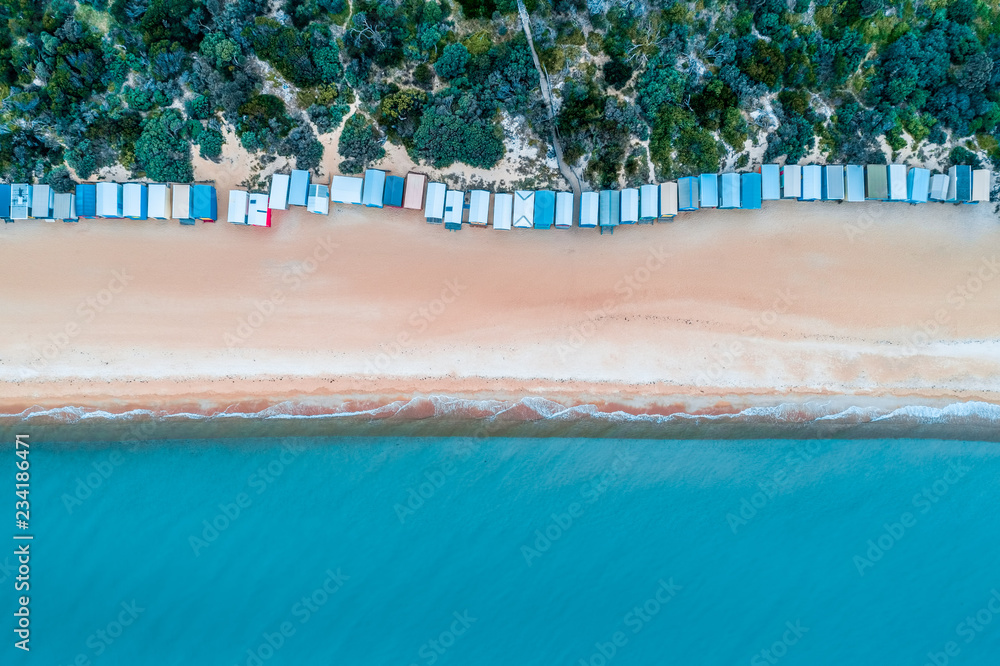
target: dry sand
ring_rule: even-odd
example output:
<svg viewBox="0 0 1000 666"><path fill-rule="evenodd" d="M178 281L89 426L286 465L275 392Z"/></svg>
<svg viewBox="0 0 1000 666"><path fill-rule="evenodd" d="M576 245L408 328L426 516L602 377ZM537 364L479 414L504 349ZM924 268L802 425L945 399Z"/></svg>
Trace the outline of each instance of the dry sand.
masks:
<svg viewBox="0 0 1000 666"><path fill-rule="evenodd" d="M1000 251L1000 225L990 206L770 202L760 211L711 211L683 214L673 222L619 228L612 237L583 229L540 231L467 228L456 234L425 223L419 212L334 206L326 219L299 210L275 213L272 229L238 227L222 222L184 228L173 222L85 220L73 225L20 222L0 228L0 412L10 413L32 405L214 409L232 404L262 406L285 398L379 401L414 395L441 394L474 397L546 396L566 402L606 401L651 410L721 410L807 398L846 403L980 400L1000 403ZM216 175L224 219L233 163Z"/></svg>

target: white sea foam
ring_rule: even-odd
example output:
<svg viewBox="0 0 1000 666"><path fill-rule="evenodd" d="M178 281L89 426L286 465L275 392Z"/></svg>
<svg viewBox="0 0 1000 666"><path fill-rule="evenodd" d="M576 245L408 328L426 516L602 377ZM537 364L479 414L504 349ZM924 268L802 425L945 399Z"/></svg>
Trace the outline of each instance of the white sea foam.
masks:
<svg viewBox="0 0 1000 666"><path fill-rule="evenodd" d="M515 401L479 400L435 395L395 401L366 409L330 408L304 402L284 401L257 411L240 411L232 407L215 413L171 412L161 410L135 409L119 412L76 406L53 408L31 407L19 413L0 414L2 421L28 423L41 421L73 423L97 420L183 420L258 419L262 420L368 418L375 420L397 419L458 418L486 420L545 421L595 420L604 422L664 424L675 422L733 422L782 424L818 422L856 424L872 422L890 422L930 424L1000 423L1000 405L977 401L950 404L943 407L912 405L891 409L853 406L833 412L829 403L783 403L772 406L757 406L730 413L704 414L680 412L668 415L641 413L635 414L618 409L605 411L595 404L567 405L542 397L526 397Z"/></svg>

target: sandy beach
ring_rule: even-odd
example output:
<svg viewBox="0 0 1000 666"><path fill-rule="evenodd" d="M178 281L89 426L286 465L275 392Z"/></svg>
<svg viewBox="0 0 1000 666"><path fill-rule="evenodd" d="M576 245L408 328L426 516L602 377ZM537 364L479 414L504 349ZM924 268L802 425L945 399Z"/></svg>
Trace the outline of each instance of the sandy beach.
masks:
<svg viewBox="0 0 1000 666"><path fill-rule="evenodd" d="M214 410L237 406L258 408L287 399L359 405L423 395L516 398L538 395L569 404L603 401L637 411L724 411L791 401L821 400L845 405L940 404L972 400L1000 403L999 224L990 206L768 202L761 211L710 211L682 214L673 222L619 228L612 237L583 229L540 231L467 228L456 234L425 223L419 212L334 205L326 219L298 210L275 213L272 229L237 227L224 222L182 228L176 221L84 220L77 224L21 222L0 227L0 341L0 412L73 405L120 411L131 408ZM218 183L220 213L226 210L228 184Z"/></svg>

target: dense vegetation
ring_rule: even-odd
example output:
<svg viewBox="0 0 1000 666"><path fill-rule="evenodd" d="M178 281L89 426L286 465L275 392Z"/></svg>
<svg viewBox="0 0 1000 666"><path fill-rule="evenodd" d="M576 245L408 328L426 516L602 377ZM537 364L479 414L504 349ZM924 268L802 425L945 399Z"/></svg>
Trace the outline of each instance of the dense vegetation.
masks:
<svg viewBox="0 0 1000 666"><path fill-rule="evenodd" d="M567 162L593 187L749 166L752 161L816 159L850 163L895 160L979 163L988 159L1000 168L1000 11L995 0L798 0L792 5L783 0L527 0L534 45L553 90L555 117L551 119L539 92L539 77L512 0L286 0L276 12L265 0L63 0L0 0L0 173L9 180L40 179L69 188L73 177L91 178L102 168L119 164L135 176L163 180L191 180L193 157L219 160L229 139L267 164L280 154L301 168L316 168L324 158L321 135L339 132L336 155L325 155L344 172L355 173L385 157L385 141L403 146L414 160L441 169L456 163L491 169L527 138L544 149L556 129Z"/></svg>

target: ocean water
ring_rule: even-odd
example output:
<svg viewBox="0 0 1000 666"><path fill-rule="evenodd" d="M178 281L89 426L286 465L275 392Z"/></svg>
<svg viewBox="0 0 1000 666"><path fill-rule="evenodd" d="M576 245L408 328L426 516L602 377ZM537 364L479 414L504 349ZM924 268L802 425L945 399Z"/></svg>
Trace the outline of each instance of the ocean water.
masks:
<svg viewBox="0 0 1000 666"><path fill-rule="evenodd" d="M416 437L219 438L121 443L105 430L105 443L32 440L31 656L14 649L12 545L0 559L0 601L8 627L0 663L133 665L534 664L831 664L996 664L1000 649L1000 457L995 443L916 439L702 440ZM5 466L13 470L12 447L4 440Z"/></svg>

